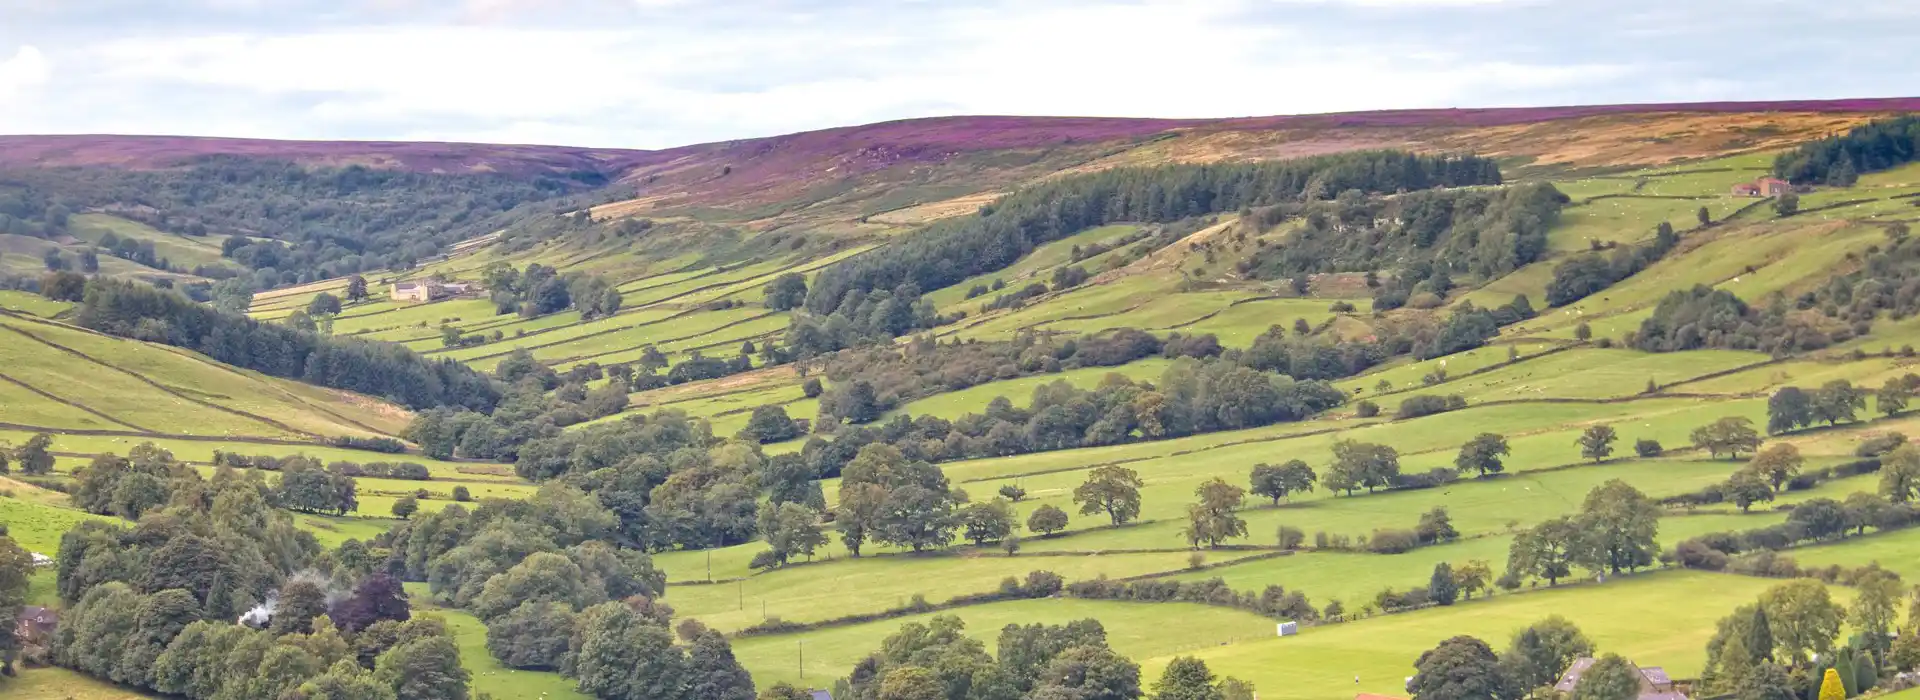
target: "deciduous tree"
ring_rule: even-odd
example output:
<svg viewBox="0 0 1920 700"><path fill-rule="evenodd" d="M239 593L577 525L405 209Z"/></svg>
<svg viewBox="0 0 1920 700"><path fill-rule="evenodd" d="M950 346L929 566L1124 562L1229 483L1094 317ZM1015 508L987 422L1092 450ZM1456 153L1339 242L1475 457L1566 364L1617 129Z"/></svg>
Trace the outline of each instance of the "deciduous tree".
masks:
<svg viewBox="0 0 1920 700"><path fill-rule="evenodd" d="M1502 457L1511 453L1506 439L1502 436L1494 433L1481 433L1463 445L1455 459L1456 468L1462 471L1475 470L1482 476L1499 473L1504 470Z"/></svg>
<svg viewBox="0 0 1920 700"><path fill-rule="evenodd" d="M1804 461L1797 448L1789 443L1778 443L1757 454L1751 461L1747 469L1764 478L1777 495L1785 484L1799 474Z"/></svg>
<svg viewBox="0 0 1920 700"><path fill-rule="evenodd" d="M1074 490L1074 501L1081 506L1080 513L1084 515L1107 513L1113 525L1122 525L1138 516L1141 505L1139 489L1144 483L1135 471L1116 465L1107 465L1095 469L1090 473L1087 481Z"/></svg>
<svg viewBox="0 0 1920 700"><path fill-rule="evenodd" d="M1517 700L1522 694L1503 671L1497 657L1485 642L1471 636L1456 636L1443 641L1434 648L1423 653L1415 663L1416 673L1406 685L1414 700Z"/></svg>
<svg viewBox="0 0 1920 700"><path fill-rule="evenodd" d="M1037 508L1030 514L1026 525L1028 530L1039 533L1044 537L1065 529L1069 523L1069 516L1064 510L1050 504L1045 504Z"/></svg>
<svg viewBox="0 0 1920 700"><path fill-rule="evenodd" d="M1618 439L1615 431L1611 426L1603 425L1595 425L1587 428L1576 441L1581 450L1581 456L1597 463L1604 461L1613 451L1613 443Z"/></svg>

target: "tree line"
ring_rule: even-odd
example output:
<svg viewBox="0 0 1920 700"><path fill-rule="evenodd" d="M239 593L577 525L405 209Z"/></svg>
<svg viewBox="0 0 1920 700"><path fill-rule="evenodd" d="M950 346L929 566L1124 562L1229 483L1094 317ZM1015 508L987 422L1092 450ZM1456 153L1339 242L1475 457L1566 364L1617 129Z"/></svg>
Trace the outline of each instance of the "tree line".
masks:
<svg viewBox="0 0 1920 700"><path fill-rule="evenodd" d="M1176 658L1150 687L1145 687L1138 664L1111 649L1104 627L1092 618L1060 624L1009 625L1000 630L994 654L989 654L984 643L965 634L965 622L954 616L937 616L924 623L908 623L884 640L879 650L858 662L832 694L853 700L1046 700L1056 698L1081 698L1105 700L1252 700L1253 685L1233 678L1217 678L1202 661L1189 657ZM760 697L766 700L803 700L808 695L792 687L776 686Z"/></svg>
<svg viewBox="0 0 1920 700"><path fill-rule="evenodd" d="M96 278L87 282L85 300L73 316L76 325L119 336L195 350L223 363L322 386L384 397L411 408L459 406L482 411L491 410L500 398L500 389L483 374L452 360L429 360L400 345L325 336L260 321L193 302L180 294L131 281Z"/></svg>
<svg viewBox="0 0 1920 700"><path fill-rule="evenodd" d="M876 251L837 263L820 272L807 294L806 309L824 317L873 290L895 289L910 283L919 290L938 289L1012 264L1037 246L1097 225L1122 221L1159 222L1302 199L1325 198L1342 191L1385 192L1500 183L1500 174L1493 160L1471 156L1419 155L1394 151L1371 151L1274 162L1118 168L1025 188L983 208L977 215L936 223Z"/></svg>
<svg viewBox="0 0 1920 700"><path fill-rule="evenodd" d="M206 156L169 169L143 170L97 167L19 169L6 172L7 180L24 184L35 194L27 206L51 200L65 212L107 207L163 231L190 236L245 234L252 237L224 251L227 257L252 270L261 288L320 280L381 268L403 269L457 241L499 230L513 217L527 215L525 206L606 184L603 175L587 172L536 175L419 173L357 166L319 168L291 162L233 156ZM51 206L38 207L44 227Z"/></svg>
<svg viewBox="0 0 1920 700"><path fill-rule="evenodd" d="M801 454L826 477L831 477L864 443L885 442L918 459L930 461L1015 454L1158 439L1301 420L1343 403L1344 394L1322 380L1297 381L1218 358L1200 359L1182 358L1169 367L1155 383L1140 382L1113 373L1089 391L1061 380L1035 388L1031 402L1021 409L1002 396L991 400L983 413L971 413L951 421L934 416L898 414L873 428L858 426L836 430L832 442L818 436L809 439ZM857 379L822 408L824 416L850 421L879 418L880 411L870 386Z"/></svg>
<svg viewBox="0 0 1920 700"><path fill-rule="evenodd" d="M1909 115L1891 119L1878 120L1850 129L1846 134L1807 143L1777 156L1773 165L1773 174L1797 184L1811 184L1844 187L1852 186L1860 174L1894 168L1920 158L1920 117Z"/></svg>
<svg viewBox="0 0 1920 700"><path fill-rule="evenodd" d="M483 281L498 314L518 313L522 318L532 318L572 308L580 311L583 321L613 315L621 308L623 297L614 284L603 276L576 272L563 275L554 268L530 262L522 272L506 262L500 261L491 264L481 272Z"/></svg>

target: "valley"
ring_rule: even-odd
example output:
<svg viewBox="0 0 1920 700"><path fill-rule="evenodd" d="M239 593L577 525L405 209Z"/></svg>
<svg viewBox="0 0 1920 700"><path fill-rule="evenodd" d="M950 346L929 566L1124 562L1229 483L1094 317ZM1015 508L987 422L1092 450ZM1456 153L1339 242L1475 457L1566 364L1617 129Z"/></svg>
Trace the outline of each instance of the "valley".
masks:
<svg viewBox="0 0 1920 700"><path fill-rule="evenodd" d="M931 119L658 151L550 153L531 147L317 144L0 137L0 202L71 202L0 231L0 522L12 543L57 562L24 571L20 603L59 611L63 625L0 686L7 698L249 697L173 646L291 648L282 690L466 673L460 696L642 698L641 684L680 673L710 685L684 698L766 698L778 684L860 700L919 700L886 689L924 675L946 700L1130 697L1192 659L1271 698L1406 697L1422 653L1467 634L1506 654L1519 631L1558 615L1597 650L1663 669L1695 697L1750 697L1736 679L1777 670L1799 697L1842 657L1891 673L1913 671L1920 484L1919 358L1920 175L1911 100L1375 113L1226 120ZM301 199L344 228L347 208L389 212L391 225L350 235L271 225L232 195L136 211L99 182L154 189L285 167L304 171L252 196ZM1779 619L1766 654L1735 658L1726 630L1745 629L1757 600L1763 612L1820 617L1794 638ZM334 618L259 632L227 621L267 602ZM1133 695L1081 694L1062 677L1133 666ZM1790 190L1762 198L1736 188L1776 177ZM136 606L132 621L108 622L113 605ZM322 601L298 609L295 585Z"/></svg>

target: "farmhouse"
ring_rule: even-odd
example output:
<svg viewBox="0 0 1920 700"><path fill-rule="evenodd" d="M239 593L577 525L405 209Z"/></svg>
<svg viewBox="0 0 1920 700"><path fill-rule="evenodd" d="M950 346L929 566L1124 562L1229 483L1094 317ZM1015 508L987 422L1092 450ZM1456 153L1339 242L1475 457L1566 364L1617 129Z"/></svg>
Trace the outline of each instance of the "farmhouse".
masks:
<svg viewBox="0 0 1920 700"><path fill-rule="evenodd" d="M1773 197L1793 192L1793 186L1787 181L1771 177L1763 177L1752 182L1735 184L1732 189L1732 196L1755 197Z"/></svg>
<svg viewBox="0 0 1920 700"><path fill-rule="evenodd" d="M452 296L462 296L477 293L479 286L468 283L449 282L445 283L430 280L413 282L398 282L393 284L389 297L394 301L423 302L432 301Z"/></svg>
<svg viewBox="0 0 1920 700"><path fill-rule="evenodd" d="M1662 667L1643 667L1633 666L1640 676L1640 685L1639 700L1688 700L1685 695L1675 690L1671 679ZM1572 693L1581 680L1582 676L1595 662L1594 657L1584 657L1574 661L1554 687L1557 691L1564 693Z"/></svg>
<svg viewBox="0 0 1920 700"><path fill-rule="evenodd" d="M50 638L58 621L58 615L45 607L35 606L24 606L17 617L14 633L17 639L28 643L41 642Z"/></svg>

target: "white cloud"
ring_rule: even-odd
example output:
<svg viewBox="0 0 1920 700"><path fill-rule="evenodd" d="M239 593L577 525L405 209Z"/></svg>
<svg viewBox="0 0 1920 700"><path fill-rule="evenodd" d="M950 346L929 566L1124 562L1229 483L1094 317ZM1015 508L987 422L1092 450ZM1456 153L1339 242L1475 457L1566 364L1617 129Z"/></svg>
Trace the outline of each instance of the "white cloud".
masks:
<svg viewBox="0 0 1920 700"><path fill-rule="evenodd" d="M0 63L0 100L11 100L23 97L30 91L43 85L49 81L51 74L51 65L40 50L33 46L29 45L20 47L12 58Z"/></svg>
<svg viewBox="0 0 1920 700"><path fill-rule="evenodd" d="M198 0L222 5L204 20L178 10L157 23L144 16L107 27L97 14L60 20L57 12L41 12L19 29L0 28L0 50L27 37L48 52L24 46L0 70L0 97L49 81L49 63L60 64L60 91L40 90L26 109L0 110L0 131L158 132L287 137L476 140L660 147L907 117L975 113L1179 117L1234 116L1387 108L1613 102L1706 98L1773 99L1800 96L1805 75L1848 75L1852 90L1907 89L1895 73L1852 70L1848 54L1802 48L1858 36L1857 23L1827 22L1822 14L1738 16L1738 32L1711 22L1715 9L1661 0L1619 0L1627 6L1600 8L1541 0L989 0L911 3L766 0L702 3L685 0L356 0L302 12L231 13L258 0ZM1916 56L1902 43L1877 42L1876 65L1900 65ZM1674 32L1653 42L1618 41L1650 26ZM1784 65L1755 77L1745 66Z"/></svg>

